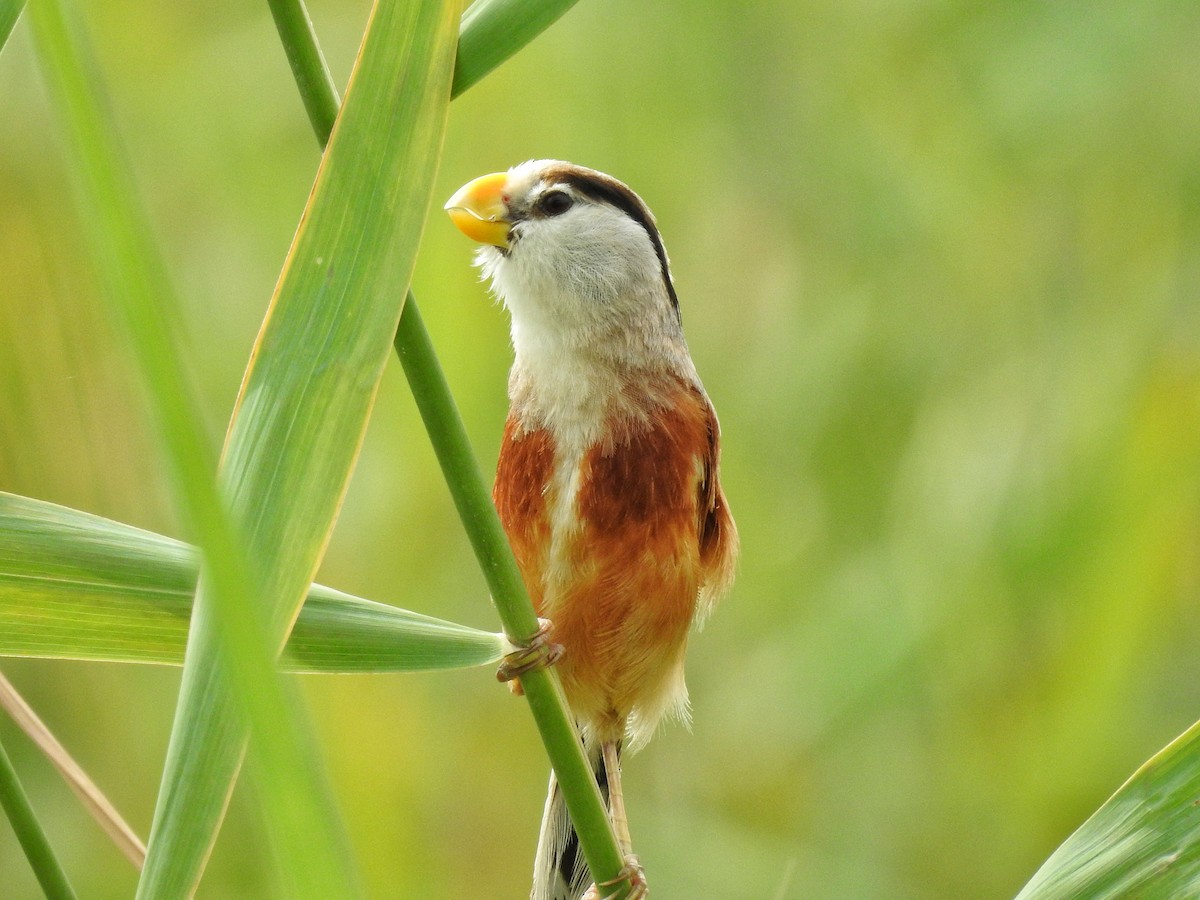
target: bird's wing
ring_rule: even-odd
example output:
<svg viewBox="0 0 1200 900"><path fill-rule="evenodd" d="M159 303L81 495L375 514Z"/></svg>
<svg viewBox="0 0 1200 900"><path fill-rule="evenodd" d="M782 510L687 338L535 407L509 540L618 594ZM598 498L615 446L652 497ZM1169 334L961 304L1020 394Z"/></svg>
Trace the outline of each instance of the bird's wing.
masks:
<svg viewBox="0 0 1200 900"><path fill-rule="evenodd" d="M700 600L696 620L702 622L732 583L739 544L737 530L719 481L720 429L715 410L706 399L707 411L708 441L707 452L703 460L702 473L699 485L698 509L700 518L698 531L700 555Z"/></svg>

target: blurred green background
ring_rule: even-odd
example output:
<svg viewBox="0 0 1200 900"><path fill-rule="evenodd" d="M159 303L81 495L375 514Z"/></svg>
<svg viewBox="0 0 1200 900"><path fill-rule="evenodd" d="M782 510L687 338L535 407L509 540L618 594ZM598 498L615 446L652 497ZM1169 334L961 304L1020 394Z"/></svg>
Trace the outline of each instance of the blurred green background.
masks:
<svg viewBox="0 0 1200 900"><path fill-rule="evenodd" d="M745 548L737 586L690 652L694 730L668 729L626 766L633 835L658 897L1011 897L1054 848L1146 758L1200 717L1200 467L1200 5L1167 0L1086 4L771 0L726 4L586 0L528 49L453 105L437 198L473 177L535 156L571 159L625 179L656 211L672 260L693 354L724 423L724 480ZM83 7L145 200L187 308L192 369L218 446L245 363L319 160L265 3L159 4L115 0ZM128 356L105 321L25 27L0 54L0 489L58 502L181 536ZM308 678L303 683L371 897L500 898L526 895L547 770L529 715L485 670L446 675ZM498 627L397 364L393 360L320 580L344 590L489 629ZM143 835L149 827L178 681L177 670L8 660L2 666ZM435 204L414 284L485 471L493 467L506 404L507 322L470 269L471 248ZM136 879L46 765L5 720L0 731L83 897L126 898ZM199 896L275 897L250 784L241 784ZM362 0L319 0L310 7L338 83L344 86L369 6ZM10 830L0 826L4 897L40 897Z"/></svg>

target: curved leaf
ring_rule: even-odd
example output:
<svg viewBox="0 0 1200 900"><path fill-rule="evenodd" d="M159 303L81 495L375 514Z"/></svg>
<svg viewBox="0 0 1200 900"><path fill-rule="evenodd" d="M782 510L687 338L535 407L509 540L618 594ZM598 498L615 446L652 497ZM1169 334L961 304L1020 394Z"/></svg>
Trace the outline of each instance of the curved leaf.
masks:
<svg viewBox="0 0 1200 900"><path fill-rule="evenodd" d="M574 5L578 0L478 0L463 15L458 52L455 67L452 95L456 97L471 87L535 38Z"/></svg>
<svg viewBox="0 0 1200 900"><path fill-rule="evenodd" d="M281 650L324 551L358 453L404 299L429 202L445 126L458 16L455 2L379 0L374 6L347 94L247 370L224 449L220 480L234 520L258 571L269 637ZM174 896L193 889L219 826L247 736L236 707L245 692L255 690L249 666L238 670L252 655L229 653L226 644L238 636L222 626L244 614L235 596L204 576L197 591L181 692L138 897ZM307 808L286 823L290 800L276 774L283 757L262 752L288 750L274 743L268 748L256 729L258 771L268 783L263 793L287 839L312 842L324 829ZM311 882L294 886L308 896L353 895L354 888ZM253 717L268 710L245 703Z"/></svg>
<svg viewBox="0 0 1200 900"><path fill-rule="evenodd" d="M199 563L195 549L181 542L103 518L42 501L0 492L0 655L182 665ZM486 665L497 661L507 648L503 637L313 585L280 661L283 668L297 672L409 672Z"/></svg>
<svg viewBox="0 0 1200 900"><path fill-rule="evenodd" d="M1053 853L1019 894L1017 900L1066 900L1072 898L1144 897L1149 898L1196 897L1200 892L1200 723L1195 725L1140 767L1126 783Z"/></svg>

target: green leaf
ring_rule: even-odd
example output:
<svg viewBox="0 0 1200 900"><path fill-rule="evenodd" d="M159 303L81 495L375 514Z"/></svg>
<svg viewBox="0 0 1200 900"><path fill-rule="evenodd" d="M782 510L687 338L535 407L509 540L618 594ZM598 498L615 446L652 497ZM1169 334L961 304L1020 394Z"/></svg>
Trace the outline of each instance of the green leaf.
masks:
<svg viewBox="0 0 1200 900"><path fill-rule="evenodd" d="M299 609L325 547L361 442L407 287L428 205L445 125L458 10L442 3L382 0L375 6L343 106L247 372L225 449L222 483L244 540L260 568L270 632L280 647ZM207 590L203 578L197 594L180 699L139 897L173 896L192 889L217 831L242 752L245 730L235 717L232 688L221 675L222 637L213 610L226 614L227 592ZM288 812L289 797L274 783L278 762L260 755L273 818ZM353 890L312 883L297 886L308 896L345 896ZM321 833L310 818L287 823L288 836Z"/></svg>
<svg viewBox="0 0 1200 900"><path fill-rule="evenodd" d="M1020 893L1017 900L1125 897L1165 898L1198 896L1200 887L1200 723L1196 724L1139 768L1127 782L1052 854Z"/></svg>
<svg viewBox="0 0 1200 900"><path fill-rule="evenodd" d="M182 665L199 563L197 551L183 543L106 519L53 504L0 492L0 655ZM507 649L503 637L313 585L284 651L280 665L294 672L409 672L485 665L496 662Z"/></svg>
<svg viewBox="0 0 1200 900"><path fill-rule="evenodd" d="M436 4L382 3L375 9L341 121L322 167L239 400L222 471L225 502L213 487L213 463L182 365L170 289L100 95L101 79L81 40L72 34L57 0L36 0L31 7L42 61L67 131L89 228L111 301L138 356L186 525L200 539L205 563L192 620L183 683L139 896L178 896L192 893L219 826L250 727L269 832L295 896L348 896L356 893L342 834L296 700L274 674L276 654L310 584L355 457L407 284L444 128L458 11Z"/></svg>
<svg viewBox="0 0 1200 900"><path fill-rule="evenodd" d="M454 76L453 93L456 97L468 89L540 34L575 4L577 0L480 0L471 6L463 16L459 47Z"/></svg>
<svg viewBox="0 0 1200 900"><path fill-rule="evenodd" d="M259 797L272 813L264 818L284 871L302 896L335 896L353 882L351 861L293 687L279 678L274 660L278 644L268 640L261 600L265 579L254 569L247 544L238 535L215 483L216 460L185 371L174 294L135 189L109 109L101 74L78 23L69 19L60 0L34 0L28 8L40 62L67 139L68 168L75 181L83 219L104 288L103 296L136 359L183 522L203 549L205 577L216 613L197 610L192 623L203 618L222 638L221 667L210 661L182 680L202 698L203 716L199 706L176 705L176 723L186 722L202 748L234 742L238 760L247 723L256 734L256 756L263 760ZM192 813L156 850L149 847L150 861L169 857L174 865L148 867L140 883L174 896L192 893L228 797L231 779L222 784L200 765L167 777L159 801L198 798ZM175 741L168 752L168 769L186 754ZM176 880L164 886L156 879L166 868ZM193 689L199 681L209 687L209 700Z"/></svg>

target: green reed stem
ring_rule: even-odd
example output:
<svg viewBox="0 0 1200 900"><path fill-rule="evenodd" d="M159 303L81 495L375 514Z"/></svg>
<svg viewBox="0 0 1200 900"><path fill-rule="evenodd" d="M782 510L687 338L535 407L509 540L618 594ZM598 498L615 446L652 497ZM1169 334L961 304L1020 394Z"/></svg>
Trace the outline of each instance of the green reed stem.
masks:
<svg viewBox="0 0 1200 900"><path fill-rule="evenodd" d="M321 146L327 141L340 104L340 99L323 55L317 42L311 19L303 0L268 0L270 8L303 102L314 130L325 135Z"/></svg>
<svg viewBox="0 0 1200 900"><path fill-rule="evenodd" d="M4 747L0 743L0 805L4 810L40 885L48 900L75 900L76 896L41 827Z"/></svg>

